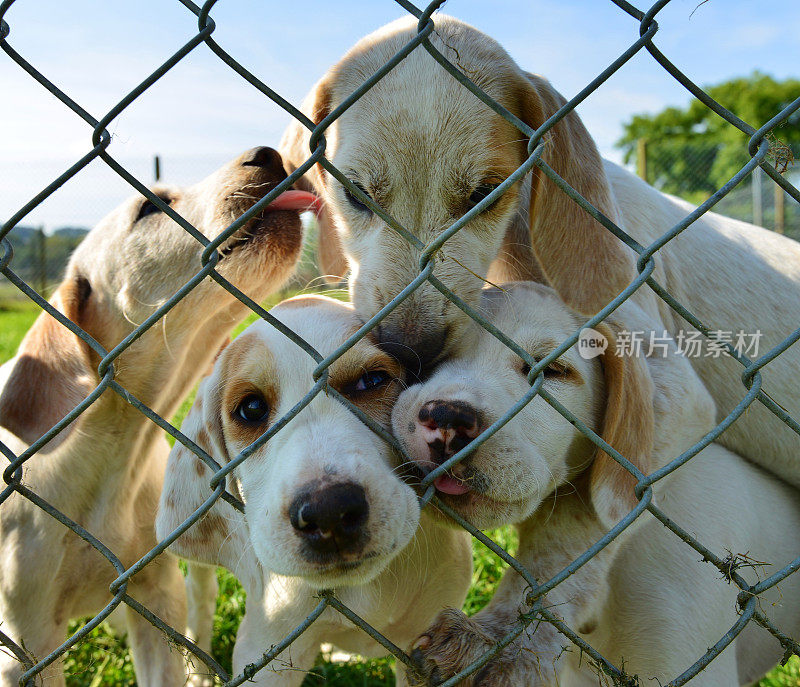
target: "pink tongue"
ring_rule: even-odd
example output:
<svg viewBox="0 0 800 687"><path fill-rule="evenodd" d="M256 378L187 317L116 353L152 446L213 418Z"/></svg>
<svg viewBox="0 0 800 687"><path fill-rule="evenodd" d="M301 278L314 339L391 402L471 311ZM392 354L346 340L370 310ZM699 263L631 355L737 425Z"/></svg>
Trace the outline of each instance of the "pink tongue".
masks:
<svg viewBox="0 0 800 687"><path fill-rule="evenodd" d="M290 190L282 193L271 203L267 206L266 210L286 210L313 211L317 215L321 211L322 205L322 200L317 196L309 192L296 190Z"/></svg>
<svg viewBox="0 0 800 687"><path fill-rule="evenodd" d="M461 481L449 475L446 474L439 477L434 480L434 485L437 490L447 494L458 495L469 492L471 488Z"/></svg>

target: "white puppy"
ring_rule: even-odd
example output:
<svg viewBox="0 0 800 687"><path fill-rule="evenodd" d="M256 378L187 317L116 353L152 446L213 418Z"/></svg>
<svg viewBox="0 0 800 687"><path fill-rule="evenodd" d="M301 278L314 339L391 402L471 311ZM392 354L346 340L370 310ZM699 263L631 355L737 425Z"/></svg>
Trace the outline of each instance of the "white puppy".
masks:
<svg viewBox="0 0 800 687"><path fill-rule="evenodd" d="M527 137L461 85L420 44L326 129L326 157L388 214L426 244L482 200L529 158ZM565 302L582 314L594 314L636 278L636 254L567 196L536 166L530 173L478 213L436 253L434 275L469 305L478 306L483 276L494 282L529 279L551 285ZM800 244L764 229L708 213L656 253L654 278L713 330L759 337L759 355L788 337L800 321ZM329 219L322 217L321 258L335 275L350 267L352 299L359 316L366 321L419 275L420 252L329 173L316 166L305 179L325 200ZM694 210L689 204L659 192L612 163L604 163L579 117L573 111L554 126L545 139L541 158L587 200L645 247L650 245ZM453 18L434 14L435 30L428 35L429 43L518 119L536 130L566 102L545 78L524 72L494 39ZM459 350L461 337L470 320L427 281L382 321L376 333L382 345L414 367L426 367ZM317 124L418 34L417 19L408 17L388 25L359 41L313 88L303 108ZM800 487L800 437L757 402L720 439L720 443ZM740 378L744 368L728 356L691 360L717 405L719 421L748 393ZM800 345L793 345L763 369L763 388L773 400L800 422ZM672 335L695 330L645 285L633 299ZM287 131L280 146L291 170L309 158L309 131L296 121Z"/></svg>
<svg viewBox="0 0 800 687"><path fill-rule="evenodd" d="M97 537L127 568L156 545L154 520L169 448L159 427L113 391L108 389L75 420L24 463L23 485ZM111 350L201 269L202 245L146 199L137 196L122 205L99 223L75 251L51 303L107 350ZM70 618L96 614L113 599L108 587L118 573L99 552L21 494L13 492L0 505L0 620L3 632L38 661L63 644ZM115 360L115 381L163 417L170 418L247 309L208 277ZM0 441L18 457L98 386L98 353L44 312L25 336L16 357L0 368ZM313 204L313 195L290 190L223 245L217 271L255 299L265 298L290 276L300 252L302 233L298 210ZM269 148L256 148L242 155L199 184L188 188L159 187L155 193L211 240L286 177L279 154ZM123 604L122 610L140 686L182 685L186 678L182 657L146 619ZM171 555L155 559L131 579L126 592L180 632L186 627L186 599L181 575ZM8 651L0 651L0 686L15 687L24 668ZM189 630L202 645L210 645L210 621L199 608ZM49 686L65 684L58 657L40 674ZM215 583L192 576L202 587Z"/></svg>
<svg viewBox="0 0 800 687"><path fill-rule="evenodd" d="M233 661L236 674L284 639L320 602L315 590L335 588L339 599L397 645L407 645L445 606L462 604L470 580L471 554L467 535L444 527L420 512L416 494L398 475L399 464L393 450L329 391L323 390L290 422L237 466L227 482L246 504L244 515L222 500L172 544L173 551L192 560L226 566L241 580L247 592L247 609L238 633ZM296 405L313 385L314 358L262 320L248 328L222 352L211 375L202 382L194 405L183 426L183 432L222 465L233 459ZM361 340L330 367L329 387L346 397L374 421L388 429L392 405L400 392L404 372L398 363L368 340ZM281 656L254 676L255 684L286 687L300 684L313 663L323 641L365 656L385 654L385 649L330 607ZM324 356L334 350L359 328L352 307L326 297L290 298L271 312ZM170 456L157 522L158 537L165 538L210 496L211 470L188 449L177 443Z"/></svg>
<svg viewBox="0 0 800 687"><path fill-rule="evenodd" d="M631 490L635 481L540 397L536 397L512 420L434 484L442 501L481 529L512 523L518 525L520 540L517 558L540 583L547 582L597 541L624 515L617 484ZM544 605L626 673L665 684L688 668L737 621L736 591L701 556L646 512L612 544L546 595ZM689 364L673 345L646 358L621 359L616 350L623 331L647 330L649 318L631 303L598 329L609 345L600 357L582 357L574 345L545 369L543 389L648 475L697 442L712 425L714 406ZM742 563L741 553L770 565L755 572L765 577L791 561L797 552L791 544L800 525L800 494L715 443L654 486L656 505L720 558ZM439 367L428 380L402 392L393 412L394 433L424 474L439 465L497 420L530 389L527 363L482 328L462 343L462 351ZM526 581L509 570L489 605L470 620L457 610L445 611L415 644L417 657L430 677L448 678L467 666L513 628L526 606ZM512 645L462 684L472 686L597 685L597 676L578 650L563 653L568 641L549 623L534 623ZM482 305L494 325L511 336L537 361L550 353L585 321L565 306L551 289L528 282L484 291ZM749 684L780 660L783 649L767 632L752 625L691 684L712 686ZM760 607L790 636L800 631L800 578L794 576L760 596ZM757 575L739 571L755 583Z"/></svg>

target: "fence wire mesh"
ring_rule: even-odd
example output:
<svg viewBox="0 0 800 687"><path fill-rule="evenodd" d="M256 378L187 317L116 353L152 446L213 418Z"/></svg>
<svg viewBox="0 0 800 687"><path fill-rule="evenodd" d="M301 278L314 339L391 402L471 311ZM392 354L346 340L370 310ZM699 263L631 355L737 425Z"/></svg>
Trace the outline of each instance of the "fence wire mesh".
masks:
<svg viewBox="0 0 800 687"><path fill-rule="evenodd" d="M714 323L701 321L652 277L655 254L759 168L798 203L800 193L770 161L770 133L800 108L800 97L757 130L715 101L683 73L652 42L658 31L657 15L670 0L660 0L644 11L623 0L610 0L630 17L639 34L627 49L580 92L535 131L486 94L428 41L435 24L435 13L445 1L437 0L422 9L405 0L395 2L418 19L418 33L408 44L317 125L247 69L214 40L215 23L210 14L217 0L198 6L188 0L179 1L197 17L198 32L102 117L93 116L11 46L12 22L5 18L15 0L0 3L0 44L5 54L91 128L93 148L33 197L2 226L0 271L18 290L81 339L99 356L99 384L69 413L19 455L0 443L8 464L4 470L0 509L13 493L27 499L103 555L116 572L106 607L47 656L31 657L20 640L0 632L0 642L25 668L20 685L34 685L39 675L120 606L125 604L201 661L228 687L243 684L291 645L328 607L336 610L383 645L397 660L414 670L412 658L341 603L332 590L320 593L318 606L295 630L236 675L230 676L211 656L128 594L129 583L182 533L197 523L221 497L241 511L244 504L226 490L226 477L303 410L318 393L336 393L328 384L329 367L426 281L529 364L531 390L485 432L486 438L497 431L536 396L540 396L637 479L638 506L577 559L549 580L539 581L512 556L435 497L433 482L474 450L479 442L473 442L423 478L423 505L433 502L525 579L530 588L525 601L531 609L493 650L441 685L449 687L481 667L532 623L548 622L591 658L615 685L635 685L638 680L607 659L542 603L546 594L596 555L647 510L738 588L739 620L708 650L698 647L698 659L668 684L675 687L686 683L717 657L749 623L756 623L772 634L788 656L800 653L800 646L776 627L758 603L758 595L780 583L800 567L800 557L757 584L749 584L728 561L694 538L653 503L653 485L697 455L755 403L760 403L798 434L800 424L762 390L762 369L800 338L800 328L757 359L749 359L728 342L719 342L741 366L742 400L707 436L657 471L647 476L587 427L542 387L544 369L578 340L578 331L544 359L536 360L439 281L435 274L435 254L473 217L536 166L568 196L638 254L638 277L585 325L594 327L646 284L681 317L711 340L716 338ZM541 158L546 133L633 57L644 50L695 98L749 137L747 148L750 160L728 181L654 243L644 247L585 200ZM464 87L527 137L529 158L498 188L426 245L387 214L325 158L325 132L336 119L414 50L425 50ZM111 157L109 125L133 102L192 51L207 48L239 76L312 131L307 161L211 241ZM216 271L221 245L318 162L356 197L419 250L419 275L334 352L325 358ZM308 353L317 363L307 396L256 441L223 466L115 380L115 360L208 276ZM46 301L14 265L14 251L7 235L39 204L98 157L204 247L196 275L110 351ZM23 469L44 445L80 416L109 389L187 447L215 471L206 501L173 533L127 569L116 552L23 483ZM395 439L341 396L337 397L397 450L401 450Z"/></svg>

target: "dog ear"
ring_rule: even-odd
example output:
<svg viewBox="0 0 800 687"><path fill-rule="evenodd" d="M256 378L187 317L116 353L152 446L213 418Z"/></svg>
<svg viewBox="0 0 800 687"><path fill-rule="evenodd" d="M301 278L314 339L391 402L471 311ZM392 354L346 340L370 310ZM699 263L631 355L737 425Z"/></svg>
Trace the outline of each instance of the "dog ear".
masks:
<svg viewBox="0 0 800 687"><path fill-rule="evenodd" d="M618 355L618 330L610 321L597 325L597 330L607 338L608 345L601 357L606 394L605 403L605 414L600 435L610 445L647 476L655 468L653 458L655 425L654 414L654 387L645 358L635 355ZM598 450L590 471L589 487L595 510L603 524L610 529L639 503L633 491L637 480L614 459L603 451Z"/></svg>
<svg viewBox="0 0 800 687"><path fill-rule="evenodd" d="M341 283L349 269L327 206L323 204L317 214L318 238L318 262L324 278L330 283ZM309 145L311 132L297 120L293 120L284 133L279 147L287 173L294 172L311 154ZM330 113L332 106L331 78L327 74L312 88L300 109L317 125ZM324 170L320 164L316 164L295 184L299 189L312 192L321 197L325 197L326 184Z"/></svg>
<svg viewBox="0 0 800 687"><path fill-rule="evenodd" d="M636 275L634 253L558 188L538 167L534 166L531 175L529 214L532 247L548 282L568 305L577 311L586 315L596 313L629 284ZM618 221L613 195L596 145L574 110L557 123L545 136L545 149L541 158L589 202L611 220ZM567 102L543 77L525 73L520 90L520 118L531 127L537 128Z"/></svg>
<svg viewBox="0 0 800 687"><path fill-rule="evenodd" d="M224 566L233 572L242 580L251 579L257 571L257 563L248 540L248 530L244 515L219 498L210 509L169 547L172 552L185 558L207 564ZM157 537L162 540L183 523L212 493L210 485L213 473L211 468L181 443L176 442L169 455L156 523ZM220 410L220 373L221 365L217 364L213 373L201 382L194 402L180 430L221 465L230 461L222 433ZM236 483L228 477L228 489ZM234 486L234 495L240 496L238 488Z"/></svg>
<svg viewBox="0 0 800 687"><path fill-rule="evenodd" d="M688 449L714 427L716 410L713 400L689 361L678 349L671 337L650 328L650 320L635 304L627 303L619 310L625 310L627 320L623 326L619 319L620 312L596 327L608 340L608 345L601 357L606 392L605 405L606 410L601 433L602 438L646 475L662 467ZM590 472L589 486L595 510L605 526L610 528L638 504L633 490L637 480L606 453L598 450ZM633 335L641 333L646 343L639 348L633 343ZM649 351L645 350L650 341L658 341ZM631 336L631 345L626 345L623 337Z"/></svg>
<svg viewBox="0 0 800 687"><path fill-rule="evenodd" d="M59 421L86 397L98 383L97 374L92 370L89 346L49 314L43 311L38 317L23 339L9 375L0 396L0 425L27 443L32 443ZM91 286L83 276L75 275L64 280L51 299L53 306L76 324L82 326L88 302L91 297ZM75 422L48 443L49 450L62 443L76 426Z"/></svg>

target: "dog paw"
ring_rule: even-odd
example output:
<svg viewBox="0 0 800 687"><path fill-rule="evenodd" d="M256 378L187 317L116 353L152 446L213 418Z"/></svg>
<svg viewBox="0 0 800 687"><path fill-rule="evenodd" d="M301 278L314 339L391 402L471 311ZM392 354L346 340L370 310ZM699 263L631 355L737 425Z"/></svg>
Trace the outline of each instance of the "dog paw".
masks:
<svg viewBox="0 0 800 687"><path fill-rule="evenodd" d="M410 654L417 671L406 671L410 687L435 685L456 675L495 647L513 626L512 617L468 617L456 608L442 611L431 626L412 645ZM556 677L559 667L559 661L565 650L563 640L554 627L547 622L534 622L522 632L518 638L505 647L488 661L458 683L459 687L541 687L558 683Z"/></svg>
<svg viewBox="0 0 800 687"><path fill-rule="evenodd" d="M410 655L416 666L418 675L408 670L409 684L413 687L439 683L455 675L482 656L496 644L496 638L482 627L480 623L467 617L463 612L452 608L442 611L425 633L418 637L411 648ZM460 687L511 687L512 683L501 675L494 675L496 667L491 660L488 664L480 667L475 672L458 683Z"/></svg>

